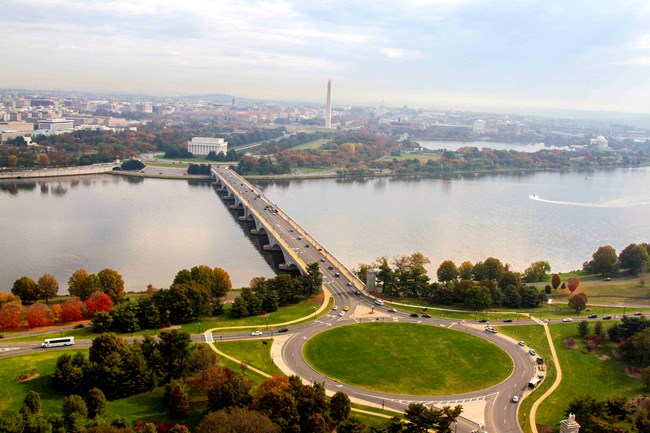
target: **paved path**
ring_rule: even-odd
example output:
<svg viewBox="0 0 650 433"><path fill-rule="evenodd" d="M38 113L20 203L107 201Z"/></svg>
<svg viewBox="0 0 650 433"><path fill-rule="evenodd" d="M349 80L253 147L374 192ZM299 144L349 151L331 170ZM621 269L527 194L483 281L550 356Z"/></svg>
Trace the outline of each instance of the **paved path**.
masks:
<svg viewBox="0 0 650 433"><path fill-rule="evenodd" d="M536 421L536 413L539 406L547 397L551 395L560 384L562 379L562 370L556 352L549 326L544 323L544 327L553 360L557 370L556 380L553 384L538 400L534 402L531 408L529 419L531 430L534 433L538 433Z"/></svg>

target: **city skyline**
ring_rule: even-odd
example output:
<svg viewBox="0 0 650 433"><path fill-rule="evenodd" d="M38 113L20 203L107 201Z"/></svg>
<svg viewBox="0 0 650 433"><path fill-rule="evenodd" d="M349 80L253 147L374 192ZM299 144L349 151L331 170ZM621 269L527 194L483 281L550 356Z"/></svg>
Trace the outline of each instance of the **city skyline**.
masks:
<svg viewBox="0 0 650 433"><path fill-rule="evenodd" d="M328 2L325 6L292 2L223 2L149 0L135 4L122 0L34 0L20 1L8 0L0 4L0 33L7 42L0 50L4 62L0 74L0 87L146 94L155 95L231 94L247 98L323 103L321 84L331 77L337 84L337 104L406 105L418 107L497 110L561 109L649 113L646 101L650 94L650 58L649 5L641 1L554 2L528 1L505 5L495 1L465 0L409 0L394 6L387 2Z"/></svg>

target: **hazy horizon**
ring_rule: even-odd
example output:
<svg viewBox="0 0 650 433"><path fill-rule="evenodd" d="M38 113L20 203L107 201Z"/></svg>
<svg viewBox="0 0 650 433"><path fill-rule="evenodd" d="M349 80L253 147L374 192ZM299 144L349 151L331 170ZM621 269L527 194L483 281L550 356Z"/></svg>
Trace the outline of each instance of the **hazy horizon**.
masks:
<svg viewBox="0 0 650 433"><path fill-rule="evenodd" d="M490 0L407 0L397 3L377 1L333 1L322 4L288 1L208 1L143 0L136 3L125 0L4 0L0 5L0 34L6 42L0 49L4 64L0 71L0 88L61 89L84 92L138 94L157 96L229 94L252 99L324 103L327 80L332 79L335 104L403 106L491 111L531 111L560 110L650 114L647 102L650 92L650 4L639 0L576 2L530 0L506 3Z"/></svg>

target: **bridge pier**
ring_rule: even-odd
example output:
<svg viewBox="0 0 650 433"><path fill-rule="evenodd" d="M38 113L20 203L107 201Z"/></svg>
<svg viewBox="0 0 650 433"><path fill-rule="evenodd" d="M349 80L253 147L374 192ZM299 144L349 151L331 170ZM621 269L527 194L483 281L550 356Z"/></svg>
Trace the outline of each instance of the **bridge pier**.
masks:
<svg viewBox="0 0 650 433"><path fill-rule="evenodd" d="M264 251L273 252L282 252L281 248L277 245L275 245L265 244L267 245L263 245L262 248Z"/></svg>

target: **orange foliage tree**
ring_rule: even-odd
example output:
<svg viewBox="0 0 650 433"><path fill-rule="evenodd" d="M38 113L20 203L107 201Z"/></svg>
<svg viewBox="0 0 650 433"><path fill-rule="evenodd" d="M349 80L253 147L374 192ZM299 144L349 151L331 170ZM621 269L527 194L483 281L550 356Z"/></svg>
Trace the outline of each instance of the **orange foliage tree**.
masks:
<svg viewBox="0 0 650 433"><path fill-rule="evenodd" d="M85 302L89 317L93 317L99 311L108 312L112 308L113 304L110 297L106 294L100 291L98 292L94 292Z"/></svg>
<svg viewBox="0 0 650 433"><path fill-rule="evenodd" d="M9 329L19 327L21 323L21 316L23 312L23 307L20 301L11 301L4 304L0 310L0 327Z"/></svg>
<svg viewBox="0 0 650 433"><path fill-rule="evenodd" d="M42 303L36 303L28 307L26 311L25 317L28 323L29 327L35 327L52 325L54 322L54 315L50 308L46 305Z"/></svg>
<svg viewBox="0 0 650 433"><path fill-rule="evenodd" d="M61 306L61 321L65 323L80 320L84 318L85 305L79 298L73 297L64 302Z"/></svg>
<svg viewBox="0 0 650 433"><path fill-rule="evenodd" d="M577 289L580 283L580 279L576 276L572 276L568 278L567 282L567 286L568 290L572 293Z"/></svg>

